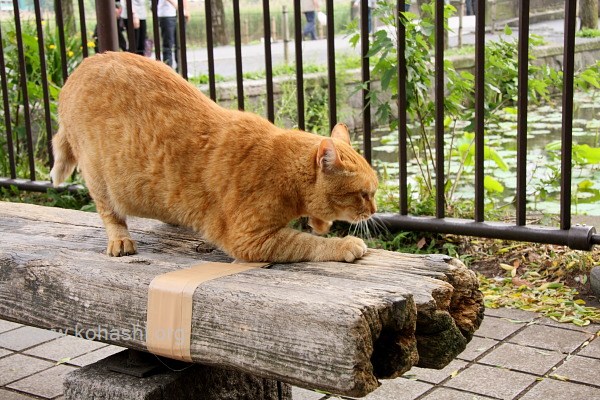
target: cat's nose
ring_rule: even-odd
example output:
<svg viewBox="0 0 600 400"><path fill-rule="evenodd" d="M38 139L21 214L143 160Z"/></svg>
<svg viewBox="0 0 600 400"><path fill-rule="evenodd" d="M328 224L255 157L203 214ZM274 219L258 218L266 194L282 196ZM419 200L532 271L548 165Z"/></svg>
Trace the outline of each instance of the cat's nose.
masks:
<svg viewBox="0 0 600 400"><path fill-rule="evenodd" d="M370 206L370 210L372 215L373 214L377 212L377 207L375 201L371 201Z"/></svg>

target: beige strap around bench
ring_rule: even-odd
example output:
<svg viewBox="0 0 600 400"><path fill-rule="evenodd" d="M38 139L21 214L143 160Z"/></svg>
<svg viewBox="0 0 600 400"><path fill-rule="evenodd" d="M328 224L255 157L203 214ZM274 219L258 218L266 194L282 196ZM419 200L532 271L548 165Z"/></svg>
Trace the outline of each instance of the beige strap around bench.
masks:
<svg viewBox="0 0 600 400"><path fill-rule="evenodd" d="M173 271L155 277L149 285L146 332L146 345L149 352L159 355L188 362L192 361L190 351L192 311L193 295L197 287L202 283L210 280L269 265L264 263L229 263L207 262L185 269Z"/></svg>

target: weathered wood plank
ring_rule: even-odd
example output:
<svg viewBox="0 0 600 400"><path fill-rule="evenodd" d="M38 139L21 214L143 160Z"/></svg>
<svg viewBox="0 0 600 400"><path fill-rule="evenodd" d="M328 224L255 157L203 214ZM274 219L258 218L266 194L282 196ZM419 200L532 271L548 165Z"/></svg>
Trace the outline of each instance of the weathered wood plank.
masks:
<svg viewBox="0 0 600 400"><path fill-rule="evenodd" d="M377 378L398 376L414 365L442 368L462 350L481 320L482 304L476 281L467 269L448 258L403 255L373 250L357 265L334 263L304 263L275 265L267 270L254 270L204 283L195 291L192 333L192 358L197 362L232 368L302 386L355 396L363 395L377 388ZM209 249L198 236L189 230L143 219L131 219L130 227L141 254L131 257L109 258L104 255L105 235L97 214L9 203L0 204L0 317L47 328L69 329L74 333L145 351L144 335L148 284L157 275L204 261L231 261L221 251L197 252L196 248Z"/></svg>

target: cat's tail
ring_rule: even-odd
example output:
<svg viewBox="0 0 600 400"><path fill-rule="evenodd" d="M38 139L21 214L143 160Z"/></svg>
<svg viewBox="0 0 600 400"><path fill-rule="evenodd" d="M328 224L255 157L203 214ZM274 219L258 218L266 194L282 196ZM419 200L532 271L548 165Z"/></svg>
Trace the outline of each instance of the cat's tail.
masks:
<svg viewBox="0 0 600 400"><path fill-rule="evenodd" d="M77 161L73 153L72 148L65 135L59 128L59 131L52 141L54 160L54 165L50 173L52 183L55 187L66 180L73 172L77 165Z"/></svg>

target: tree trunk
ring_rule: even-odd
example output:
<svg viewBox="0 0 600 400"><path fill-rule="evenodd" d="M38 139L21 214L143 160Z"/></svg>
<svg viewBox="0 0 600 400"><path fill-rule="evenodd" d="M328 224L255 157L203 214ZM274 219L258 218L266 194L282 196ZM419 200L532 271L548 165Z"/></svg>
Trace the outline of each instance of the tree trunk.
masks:
<svg viewBox="0 0 600 400"><path fill-rule="evenodd" d="M71 37L76 34L76 25L75 12L73 4L73 0L56 0L59 1L62 9L64 29L65 29L65 38Z"/></svg>
<svg viewBox="0 0 600 400"><path fill-rule="evenodd" d="M581 29L598 29L598 0L580 0L579 4L581 23Z"/></svg>
<svg viewBox="0 0 600 400"><path fill-rule="evenodd" d="M224 8L222 0L216 0L211 3L212 20L213 36L215 43L219 45L227 45L229 41L226 28L225 15Z"/></svg>

